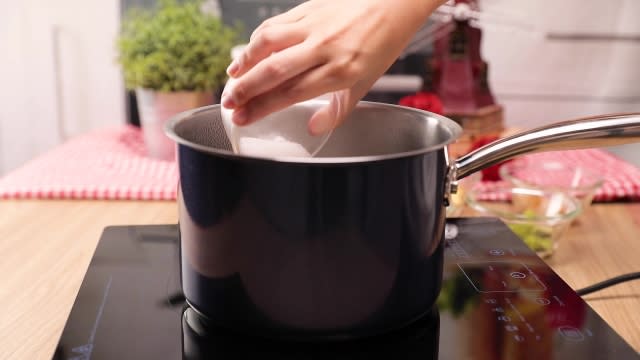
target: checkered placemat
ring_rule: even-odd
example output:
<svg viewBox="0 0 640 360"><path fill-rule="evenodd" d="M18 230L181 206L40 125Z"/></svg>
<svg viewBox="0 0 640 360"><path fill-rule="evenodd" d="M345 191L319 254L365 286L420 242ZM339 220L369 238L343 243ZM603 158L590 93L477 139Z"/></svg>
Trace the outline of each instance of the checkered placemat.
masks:
<svg viewBox="0 0 640 360"><path fill-rule="evenodd" d="M99 199L144 200L149 199L174 200L176 196L178 174L175 162L158 160L147 157L140 128L125 125L120 127L97 131L75 138L34 159L0 179L0 198L41 199ZM596 149L579 150L534 154L521 157L530 161L552 161L580 165L604 175L606 180L595 196L594 201L640 200L640 169L604 151ZM492 187L500 186L502 182L484 182L478 185L489 193Z"/></svg>
<svg viewBox="0 0 640 360"><path fill-rule="evenodd" d="M0 179L0 198L45 199L67 199L172 200L176 198L178 175L176 162L158 160L147 157L140 128L128 125L106 129L86 134L73 139L34 159Z"/></svg>
<svg viewBox="0 0 640 360"><path fill-rule="evenodd" d="M532 154L519 157L516 161L539 163L551 162L565 164L573 166L578 166L602 175L605 179L603 185L597 190L593 201L600 202L630 200L640 200L640 169L603 150L597 149L583 149L581 150L559 151ZM492 190L504 186L506 182L500 181L494 182L482 182L474 186L474 191L480 192L483 200L506 200L503 192L492 192ZM542 174L530 174L530 179L535 181L536 177L547 176L554 177L553 172Z"/></svg>

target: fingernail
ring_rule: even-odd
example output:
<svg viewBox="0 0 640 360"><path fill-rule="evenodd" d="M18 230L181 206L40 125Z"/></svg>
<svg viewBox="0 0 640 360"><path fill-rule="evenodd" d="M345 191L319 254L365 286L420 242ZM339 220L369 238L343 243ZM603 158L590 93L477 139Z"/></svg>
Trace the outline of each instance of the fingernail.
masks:
<svg viewBox="0 0 640 360"><path fill-rule="evenodd" d="M313 122L309 124L310 126L311 133L314 135L321 135L331 130L333 125L333 122L331 118L326 116L321 117L317 118Z"/></svg>
<svg viewBox="0 0 640 360"><path fill-rule="evenodd" d="M242 109L235 110L233 113L232 119L235 124L239 125L243 125L247 123L248 118L246 109L242 108Z"/></svg>
<svg viewBox="0 0 640 360"><path fill-rule="evenodd" d="M239 65L237 61L233 61L229 66L226 71L229 76L233 76L237 73L239 69Z"/></svg>
<svg viewBox="0 0 640 360"><path fill-rule="evenodd" d="M223 93L221 96L221 105L226 108L232 109L235 108L236 104L232 97L227 93Z"/></svg>

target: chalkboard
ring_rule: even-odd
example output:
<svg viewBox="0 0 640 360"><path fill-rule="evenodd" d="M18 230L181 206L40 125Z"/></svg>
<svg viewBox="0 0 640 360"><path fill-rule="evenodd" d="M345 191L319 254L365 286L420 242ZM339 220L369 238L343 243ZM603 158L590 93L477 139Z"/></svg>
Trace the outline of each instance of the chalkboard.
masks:
<svg viewBox="0 0 640 360"><path fill-rule="evenodd" d="M266 19L286 11L304 2L304 0L218 0L223 21L230 26L235 22L239 22L243 25L245 38L248 38L252 31Z"/></svg>
<svg viewBox="0 0 640 360"><path fill-rule="evenodd" d="M221 17L226 25L233 25L237 23L242 24L244 32L243 36L246 40L255 28L268 18L286 11L304 2L306 0L204 0L204 5L208 8L212 8L219 9ZM124 15L130 8L153 8L159 0L121 0L121 11Z"/></svg>
<svg viewBox="0 0 640 360"><path fill-rule="evenodd" d="M154 7L158 0L121 0L121 4L120 8L121 10L121 14L126 14L129 9L134 8L150 8Z"/></svg>

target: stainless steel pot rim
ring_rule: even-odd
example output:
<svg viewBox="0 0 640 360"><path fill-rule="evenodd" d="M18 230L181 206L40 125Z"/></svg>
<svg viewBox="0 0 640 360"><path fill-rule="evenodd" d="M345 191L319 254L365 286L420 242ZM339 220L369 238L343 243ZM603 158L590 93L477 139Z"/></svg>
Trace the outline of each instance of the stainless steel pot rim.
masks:
<svg viewBox="0 0 640 360"><path fill-rule="evenodd" d="M381 155L365 156L339 157L262 157L237 154L232 151L214 148L199 144L185 139L177 134L174 130L179 123L199 113L213 110L220 107L219 104L196 108L182 112L170 118L165 125L165 131L166 135L177 143L209 154L238 159L254 160L283 163L302 164L334 165L358 163L365 163L409 157L420 155L444 148L449 144L457 140L462 135L462 128L454 121L441 115L413 108L390 104L364 101L360 101L358 106L362 107L364 106L369 107L394 108L398 111L418 113L422 113L427 118L435 118L448 133L446 140L434 145L409 151Z"/></svg>

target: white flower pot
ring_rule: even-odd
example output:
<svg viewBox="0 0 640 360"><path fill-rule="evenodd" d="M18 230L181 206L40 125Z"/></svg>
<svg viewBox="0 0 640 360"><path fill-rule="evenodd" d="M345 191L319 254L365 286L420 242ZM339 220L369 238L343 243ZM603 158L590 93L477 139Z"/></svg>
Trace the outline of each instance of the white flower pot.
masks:
<svg viewBox="0 0 640 360"><path fill-rule="evenodd" d="M178 113L195 108L213 104L214 100L213 92L159 92L147 89L136 89L136 94L141 126L148 155L153 158L165 160L171 160L175 159L175 143L166 136L164 132L164 126L167 120Z"/></svg>

